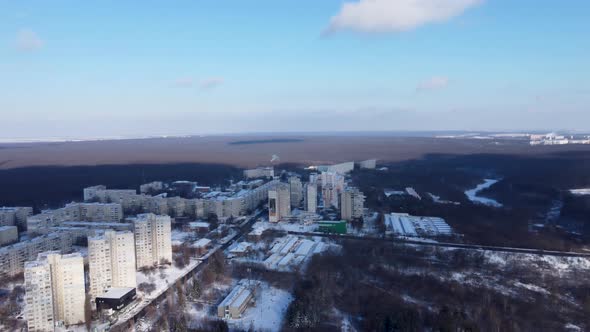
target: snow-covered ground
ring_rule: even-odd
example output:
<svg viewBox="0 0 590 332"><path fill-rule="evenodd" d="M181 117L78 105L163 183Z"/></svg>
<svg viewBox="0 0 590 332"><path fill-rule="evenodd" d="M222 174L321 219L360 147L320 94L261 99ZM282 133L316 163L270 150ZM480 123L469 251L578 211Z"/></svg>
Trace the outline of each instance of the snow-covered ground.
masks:
<svg viewBox="0 0 590 332"><path fill-rule="evenodd" d="M257 331L279 331L281 327L287 309L293 298L291 294L287 291L269 286L266 282L262 282L255 296L255 305L250 307L245 311L240 319L230 319L226 320L231 330L240 331L245 331L252 327Z"/></svg>
<svg viewBox="0 0 590 332"><path fill-rule="evenodd" d="M406 191L404 190L400 190L386 189L385 188L384 193L387 196L385 197L389 197L393 195L400 196L407 195Z"/></svg>
<svg viewBox="0 0 590 332"><path fill-rule="evenodd" d="M311 224L307 225L296 223L285 223L287 222L272 223L268 222L270 223L265 223L267 227L265 228L270 229L272 229L285 231L302 232L315 232L318 228L317 224Z"/></svg>
<svg viewBox="0 0 590 332"><path fill-rule="evenodd" d="M502 207L502 204L495 200L494 199L478 196L477 195L479 192L490 187L499 181L495 179L484 179L484 182L476 186L475 188L465 191L465 195L474 203L481 204L493 207Z"/></svg>
<svg viewBox="0 0 590 332"><path fill-rule="evenodd" d="M447 204L460 205L460 202L458 202L446 200L441 199L440 196L435 195L431 193L427 193L429 196L433 201L433 202L441 204Z"/></svg>
<svg viewBox="0 0 590 332"><path fill-rule="evenodd" d="M188 265L181 269L177 268L174 264L165 266L164 268L158 268L152 273L137 272L136 275L138 285L144 282L147 283L153 283L157 289L149 295L137 290L138 295L145 299L151 299L155 298L166 290L169 286L174 284L177 280L185 275L202 262L192 259Z"/></svg>

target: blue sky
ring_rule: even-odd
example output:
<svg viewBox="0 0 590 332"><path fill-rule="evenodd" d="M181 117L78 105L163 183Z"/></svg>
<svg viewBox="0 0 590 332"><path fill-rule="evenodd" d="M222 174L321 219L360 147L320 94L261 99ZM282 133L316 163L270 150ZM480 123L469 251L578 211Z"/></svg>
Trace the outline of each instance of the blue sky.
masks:
<svg viewBox="0 0 590 332"><path fill-rule="evenodd" d="M590 2L583 0L560 1L536 0L435 0L275 1L92 1L74 2L57 1L0 1L0 116L6 124L0 134L2 138L161 135L272 131L429 130L590 130Z"/></svg>

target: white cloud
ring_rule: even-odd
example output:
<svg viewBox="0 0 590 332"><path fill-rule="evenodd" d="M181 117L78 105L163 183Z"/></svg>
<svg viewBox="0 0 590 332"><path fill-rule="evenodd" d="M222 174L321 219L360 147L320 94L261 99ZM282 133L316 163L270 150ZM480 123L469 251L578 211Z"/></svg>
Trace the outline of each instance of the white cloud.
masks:
<svg viewBox="0 0 590 332"><path fill-rule="evenodd" d="M16 41L16 48L21 51L31 52L39 49L43 47L44 43L35 32L29 29L22 29L17 32Z"/></svg>
<svg viewBox="0 0 590 332"><path fill-rule="evenodd" d="M224 82L224 79L220 77L210 77L212 78L207 78L200 81L199 83L199 87L202 89L210 89L216 87L220 85Z"/></svg>
<svg viewBox="0 0 590 332"><path fill-rule="evenodd" d="M447 87L449 83L449 79L446 77L438 76L434 76L418 84L416 88L417 91L426 91L442 89Z"/></svg>
<svg viewBox="0 0 590 332"><path fill-rule="evenodd" d="M371 33L376 32L398 32L411 30L426 24L444 22L463 13L467 9L483 2L483 0L356 0L358 1L344 3L337 15L333 16L327 31L332 32L340 30L348 30Z"/></svg>

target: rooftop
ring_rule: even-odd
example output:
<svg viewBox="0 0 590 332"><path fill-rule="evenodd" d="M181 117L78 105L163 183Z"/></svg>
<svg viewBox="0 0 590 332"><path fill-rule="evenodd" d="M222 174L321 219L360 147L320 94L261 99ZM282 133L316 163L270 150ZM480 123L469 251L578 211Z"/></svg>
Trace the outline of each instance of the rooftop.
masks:
<svg viewBox="0 0 590 332"><path fill-rule="evenodd" d="M111 288L105 293L100 296L97 296L97 298L115 299L119 299L135 289L136 288L128 287L121 287L119 288Z"/></svg>

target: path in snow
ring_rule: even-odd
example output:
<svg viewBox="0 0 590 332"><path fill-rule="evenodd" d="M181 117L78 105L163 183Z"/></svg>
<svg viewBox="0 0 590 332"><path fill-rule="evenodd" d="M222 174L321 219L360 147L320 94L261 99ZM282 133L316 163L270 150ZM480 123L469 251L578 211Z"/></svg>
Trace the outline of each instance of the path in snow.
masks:
<svg viewBox="0 0 590 332"><path fill-rule="evenodd" d="M499 181L494 179L484 179L484 182L476 186L475 188L465 191L466 196L473 202L477 204L481 204L493 207L502 207L502 204L495 200L494 199L478 196L477 195L479 192L490 187Z"/></svg>

